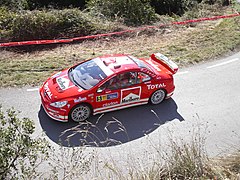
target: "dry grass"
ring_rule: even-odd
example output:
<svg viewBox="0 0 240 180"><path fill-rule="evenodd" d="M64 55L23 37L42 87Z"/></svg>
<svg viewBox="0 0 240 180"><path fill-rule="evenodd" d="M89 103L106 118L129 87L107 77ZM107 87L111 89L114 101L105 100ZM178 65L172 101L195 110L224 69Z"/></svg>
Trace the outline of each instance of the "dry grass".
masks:
<svg viewBox="0 0 240 180"><path fill-rule="evenodd" d="M230 179L239 180L240 178L240 150L238 149L237 151L231 154L213 159L210 162L212 169L215 175L215 179Z"/></svg>
<svg viewBox="0 0 240 180"><path fill-rule="evenodd" d="M165 129L164 134L168 143L149 143L145 150L141 148L144 152L139 154L133 148L123 149L123 154L120 146L117 148L121 156L117 157L111 153L108 148L103 149L106 156L101 157L101 151L86 147L90 145L98 147L104 146L109 146L109 143L114 144L120 144L122 143L110 138L108 131L114 133L123 133L128 136L127 128L125 128L122 122L115 118L107 121L104 130L108 133L100 132L100 137L94 132L101 131L98 127L98 122L101 121L101 115L95 124L89 122L76 124L76 126L63 132L61 135L68 134L67 140L72 138L77 134L81 134L84 138L78 140L81 141L91 140L81 147L75 147L69 143L70 147L54 146L50 144L46 144L47 153L42 157L39 156L38 162L34 173L27 173L22 176L23 179L72 179L95 179L144 180L167 179L165 180L178 179L229 179L238 180L240 177L240 151L239 144L234 145L235 152L221 157L209 158L205 148L208 129L207 124L199 123L200 121L193 125L191 129L183 133L187 136L183 137L178 133L174 133L173 129L169 128ZM111 131L117 127L120 131ZM121 160L125 161L123 166ZM240 137L237 133L236 137ZM90 139L86 137L91 137ZM150 141L150 139L145 139Z"/></svg>
<svg viewBox="0 0 240 180"><path fill-rule="evenodd" d="M165 129L164 134L167 138L165 143L161 142L154 144L150 142L146 151L142 148L144 152L141 154L136 154L135 149L129 149L122 154L121 146L118 146L119 156L113 155L106 150L107 158L98 157L97 151L93 160L94 168L82 177L88 177L85 179L93 179L97 177L97 179L116 179L123 180L127 179L132 180L145 180L166 179L166 180L175 179L239 179L240 175L240 156L239 145L234 146L235 152L229 155L224 155L220 157L209 158L206 148L206 143L208 128L208 124L196 122L188 132L186 132L185 137L175 133L170 129ZM81 141L87 146L92 145L98 147L102 147L121 144L122 143L114 139L110 138L110 134L106 132L113 132L111 131L117 127L109 127L114 123L127 137L128 131L118 119L114 118L106 122L104 130L105 132L98 133L99 135L94 134L95 130L101 131L98 127L98 122L101 121L101 116L94 125L92 122L81 123L70 129L66 130L63 134L71 132L67 137L70 139L77 134L82 134L83 138L78 140ZM79 172L76 167L72 173ZM67 169L68 175L70 178L71 174ZM122 163L120 159L124 160L124 166ZM119 133L118 130L112 133ZM144 157L140 156L144 154ZM76 157L81 157L77 155Z"/></svg>
<svg viewBox="0 0 240 180"><path fill-rule="evenodd" d="M230 19L207 22L198 24L196 27L170 27L163 29L150 30L133 34L120 38L109 37L93 41L86 41L79 44L61 45L57 47L42 50L27 52L23 52L19 50L1 50L0 63L0 86L3 87L9 86L38 85L53 73L60 70L68 67L84 59L91 58L99 55L117 53L123 53L132 54L138 57L149 57L150 54L156 52L161 52L171 58L178 63L178 65L183 66L209 60L231 51L240 44L240 17Z"/></svg>

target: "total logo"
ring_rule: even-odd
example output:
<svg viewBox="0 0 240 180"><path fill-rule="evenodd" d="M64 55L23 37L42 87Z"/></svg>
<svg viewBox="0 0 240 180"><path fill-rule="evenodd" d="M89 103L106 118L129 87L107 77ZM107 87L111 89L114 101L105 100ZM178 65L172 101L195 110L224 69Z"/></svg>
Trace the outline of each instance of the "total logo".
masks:
<svg viewBox="0 0 240 180"><path fill-rule="evenodd" d="M164 88L167 86L163 83L159 84L152 85L150 84L151 85L147 85L148 90L159 89L160 88Z"/></svg>
<svg viewBox="0 0 240 180"><path fill-rule="evenodd" d="M45 93L47 94L50 99L51 99L52 95L53 95L50 90L48 86L48 84L47 82L44 86Z"/></svg>

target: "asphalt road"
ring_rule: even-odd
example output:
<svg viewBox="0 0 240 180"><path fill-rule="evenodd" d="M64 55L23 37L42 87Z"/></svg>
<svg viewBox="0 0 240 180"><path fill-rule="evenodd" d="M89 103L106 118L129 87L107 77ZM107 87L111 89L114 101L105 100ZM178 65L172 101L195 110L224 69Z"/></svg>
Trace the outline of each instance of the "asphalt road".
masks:
<svg viewBox="0 0 240 180"><path fill-rule="evenodd" d="M65 146L81 146L84 144L88 145L91 150L97 151L100 159L115 159L123 165L129 164L131 157L139 159L146 164L148 160L156 157L156 148L163 151L169 148L169 138L177 139L190 140L193 136L191 135L201 133L201 136L206 137L206 150L211 157L219 154L219 153L231 151L236 145L240 146L240 52L232 56L182 69L175 76L176 91L172 98L156 106L146 105L112 112L96 116L90 119L88 123L81 124L56 122L48 117L41 107L40 98L36 87L10 88L0 89L0 102L5 109L13 106L15 108L21 111L21 116L30 118L35 121L37 128L36 134L40 134L44 131L50 142L55 145L60 142Z"/></svg>

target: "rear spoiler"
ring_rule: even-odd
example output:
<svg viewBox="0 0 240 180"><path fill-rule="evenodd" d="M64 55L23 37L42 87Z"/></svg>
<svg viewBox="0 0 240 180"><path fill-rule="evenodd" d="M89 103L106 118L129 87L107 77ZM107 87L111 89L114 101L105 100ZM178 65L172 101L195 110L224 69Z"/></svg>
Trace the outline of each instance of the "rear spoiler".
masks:
<svg viewBox="0 0 240 180"><path fill-rule="evenodd" d="M159 63L167 69L173 74L174 74L178 71L178 67L177 64L176 64L171 60L162 54L160 53L155 53L151 55L151 59L158 63Z"/></svg>

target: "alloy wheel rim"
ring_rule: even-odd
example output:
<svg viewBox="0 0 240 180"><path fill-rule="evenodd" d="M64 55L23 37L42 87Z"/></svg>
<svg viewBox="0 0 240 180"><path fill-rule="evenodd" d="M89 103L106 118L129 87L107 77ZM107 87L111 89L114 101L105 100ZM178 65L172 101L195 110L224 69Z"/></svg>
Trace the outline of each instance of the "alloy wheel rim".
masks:
<svg viewBox="0 0 240 180"><path fill-rule="evenodd" d="M158 104L163 101L163 100L165 96L165 92L163 90L159 90L155 92L152 97L151 100L153 104Z"/></svg>
<svg viewBox="0 0 240 180"><path fill-rule="evenodd" d="M80 106L76 108L75 108L72 113L72 117L73 121L79 122L82 121L86 120L89 116L90 114L90 109L86 106Z"/></svg>

